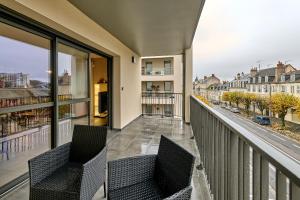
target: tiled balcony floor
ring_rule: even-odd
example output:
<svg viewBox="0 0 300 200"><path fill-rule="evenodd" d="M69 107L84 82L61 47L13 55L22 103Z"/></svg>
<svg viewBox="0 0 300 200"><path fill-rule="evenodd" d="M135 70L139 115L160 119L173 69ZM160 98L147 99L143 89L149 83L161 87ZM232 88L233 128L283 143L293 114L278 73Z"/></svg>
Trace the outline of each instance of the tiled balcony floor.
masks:
<svg viewBox="0 0 300 200"><path fill-rule="evenodd" d="M162 134L172 139L194 154L197 158L196 165L199 161L199 157L194 140L190 140L191 134L191 130L190 126L185 124L181 121L164 118L145 118L141 117L134 121L129 125L117 134L114 134L113 138L108 141L108 154L107 156L108 160L112 160L130 156L133 156L141 154L150 154L157 153L160 137L161 133ZM207 185L206 185L203 173L204 172L194 169L192 183L193 187L192 200L206 200L210 199ZM27 200L29 196L29 188L28 184L24 184L23 186L13 191L5 197L5 199L12 200ZM100 188L92 200L103 200L103 188Z"/></svg>

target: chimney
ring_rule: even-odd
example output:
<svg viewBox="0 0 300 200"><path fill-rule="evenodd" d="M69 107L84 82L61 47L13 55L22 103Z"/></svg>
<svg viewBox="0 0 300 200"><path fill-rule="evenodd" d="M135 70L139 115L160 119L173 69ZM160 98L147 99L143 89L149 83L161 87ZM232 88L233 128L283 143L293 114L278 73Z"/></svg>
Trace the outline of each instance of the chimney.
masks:
<svg viewBox="0 0 300 200"><path fill-rule="evenodd" d="M285 65L280 61L279 61L275 69L275 78L276 82L280 81L281 76L284 72L285 74Z"/></svg>
<svg viewBox="0 0 300 200"><path fill-rule="evenodd" d="M257 73L257 69L258 68L255 67L251 68L250 73L251 77L254 77Z"/></svg>
<svg viewBox="0 0 300 200"><path fill-rule="evenodd" d="M239 72L237 75L237 80L240 80L240 76L241 77Z"/></svg>
<svg viewBox="0 0 300 200"><path fill-rule="evenodd" d="M210 75L213 77L215 77L215 74Z"/></svg>

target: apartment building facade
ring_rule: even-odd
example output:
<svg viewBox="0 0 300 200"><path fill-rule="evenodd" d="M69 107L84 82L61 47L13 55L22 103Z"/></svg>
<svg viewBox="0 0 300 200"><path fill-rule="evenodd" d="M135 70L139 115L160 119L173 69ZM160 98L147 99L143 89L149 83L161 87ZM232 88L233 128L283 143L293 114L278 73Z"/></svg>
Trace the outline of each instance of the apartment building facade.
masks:
<svg viewBox="0 0 300 200"><path fill-rule="evenodd" d="M257 68L251 68L250 73L249 82L247 88L247 92L254 93L258 95L270 97L273 93L285 93L299 97L300 97L300 71L296 69L296 68L289 64L284 64L279 61L276 67L263 69L258 71ZM291 109L286 116L286 120L298 123L300 123L300 119L293 109Z"/></svg>
<svg viewBox="0 0 300 200"><path fill-rule="evenodd" d="M203 79L200 79L194 83L194 93L198 95L205 96L205 97L209 96L208 93L208 89L211 85L220 84L221 82L219 78L213 74L210 76L204 76Z"/></svg>
<svg viewBox="0 0 300 200"><path fill-rule="evenodd" d="M146 57L141 59L141 70L142 106L142 110L143 114L148 115L159 115L167 117L182 117L182 104L183 82L183 74L182 55L176 55L172 56Z"/></svg>
<svg viewBox="0 0 300 200"><path fill-rule="evenodd" d="M247 87L249 82L250 74L245 74L242 72L243 73L238 73L235 78L231 81L229 83L229 91L245 92L247 91Z"/></svg>
<svg viewBox="0 0 300 200"><path fill-rule="evenodd" d="M222 101L222 97L223 93L229 91L230 87L229 88L230 82L226 81L221 82L223 83L214 84L210 85L207 90L206 95L207 93L207 99L211 101L215 101L218 102Z"/></svg>

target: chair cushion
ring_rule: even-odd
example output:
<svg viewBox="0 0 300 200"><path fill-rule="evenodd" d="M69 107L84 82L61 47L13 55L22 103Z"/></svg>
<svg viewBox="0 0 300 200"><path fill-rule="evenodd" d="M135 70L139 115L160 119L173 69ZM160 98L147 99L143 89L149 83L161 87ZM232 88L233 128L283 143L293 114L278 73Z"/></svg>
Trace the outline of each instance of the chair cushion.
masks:
<svg viewBox="0 0 300 200"><path fill-rule="evenodd" d="M40 182L36 184L32 187L34 190L47 191L50 193L52 192L69 193L75 193L79 194L80 192L81 177L82 171L82 165L80 165L76 163L68 163L62 167L57 170L49 176L44 179Z"/></svg>
<svg viewBox="0 0 300 200"><path fill-rule="evenodd" d="M147 180L147 181L136 184L130 186L115 190L111 191L109 191L109 199L112 200L158 200L162 199L161 191L159 189L155 181L151 180Z"/></svg>

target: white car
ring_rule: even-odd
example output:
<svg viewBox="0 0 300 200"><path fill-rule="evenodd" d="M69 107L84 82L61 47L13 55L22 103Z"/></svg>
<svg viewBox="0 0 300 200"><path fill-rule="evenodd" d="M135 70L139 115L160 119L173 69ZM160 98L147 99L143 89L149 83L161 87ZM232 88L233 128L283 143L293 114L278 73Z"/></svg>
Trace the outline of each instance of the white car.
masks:
<svg viewBox="0 0 300 200"><path fill-rule="evenodd" d="M236 113L240 113L239 109L237 108L233 108L232 107L231 112Z"/></svg>
<svg viewBox="0 0 300 200"><path fill-rule="evenodd" d="M233 108L230 106L224 107L228 110L231 110Z"/></svg>

